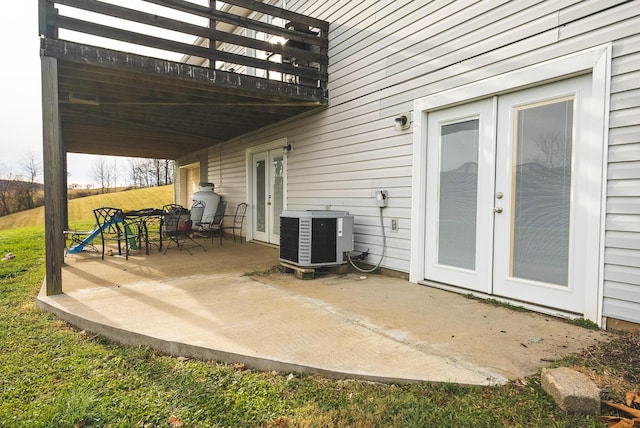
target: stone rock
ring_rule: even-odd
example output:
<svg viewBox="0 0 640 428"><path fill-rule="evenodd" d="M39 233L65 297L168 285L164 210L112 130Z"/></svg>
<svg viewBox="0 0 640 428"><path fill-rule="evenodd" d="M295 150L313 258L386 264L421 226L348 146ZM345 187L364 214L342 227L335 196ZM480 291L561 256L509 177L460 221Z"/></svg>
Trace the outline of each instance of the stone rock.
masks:
<svg viewBox="0 0 640 428"><path fill-rule="evenodd" d="M542 387L548 394L552 396L560 408L564 410L569 414L587 414L596 415L600 413L600 390L587 376L574 370L564 367L550 369L544 368L541 375Z"/></svg>

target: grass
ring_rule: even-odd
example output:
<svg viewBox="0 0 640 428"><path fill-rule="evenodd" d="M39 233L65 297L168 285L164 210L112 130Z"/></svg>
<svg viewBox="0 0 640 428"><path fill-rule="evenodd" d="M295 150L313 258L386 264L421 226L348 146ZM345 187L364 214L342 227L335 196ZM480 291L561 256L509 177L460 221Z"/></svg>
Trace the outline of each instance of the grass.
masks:
<svg viewBox="0 0 640 428"><path fill-rule="evenodd" d="M600 329L598 325L594 322L590 320L583 318L576 318L571 321L572 324L588 329L594 330L598 330Z"/></svg>
<svg viewBox="0 0 640 428"><path fill-rule="evenodd" d="M284 272L285 270L286 269L279 265L275 265L271 267L262 271L254 270L246 272L242 275L247 277L254 276L267 276L276 273Z"/></svg>
<svg viewBox="0 0 640 428"><path fill-rule="evenodd" d="M472 300L475 300L487 304L494 306L501 307L517 312L530 312L530 310L522 306L514 305L510 303L495 299L491 298L482 298L475 296L472 294L467 294L466 297Z"/></svg>
<svg viewBox="0 0 640 428"><path fill-rule="evenodd" d="M162 204L173 202L173 186L158 187L138 189L129 191L109 193L74 199L68 201L69 218L70 226L79 224L84 226L94 224L93 209L102 206L112 206L122 208L124 211L149 207L162 208ZM44 206L35 209L0 217L0 230L5 230L23 227L44 226Z"/></svg>
<svg viewBox="0 0 640 428"><path fill-rule="evenodd" d="M149 348L122 346L97 335L78 330L53 316L37 309L35 302L44 274L44 238L42 226L0 231L0 254L13 253L16 259L0 262L0 426L15 427L170 427L174 426L197 427L329 427L346 426L365 427L382 426L423 427L427 426L466 427L603 427L595 417L565 414L541 388L538 376L496 387L473 387L445 384L386 385L350 380L330 380L322 377L246 370L242 365L228 365L205 361L185 360L161 354ZM637 341L621 338L598 346L583 354L566 359L557 364L579 367L599 379L609 379L608 398L616 398L627 388L639 388ZM630 370L635 374L630 378L624 377Z"/></svg>
<svg viewBox="0 0 640 428"><path fill-rule="evenodd" d="M15 427L148 427L171 426L168 421L182 421L185 426L209 427L214 426L425 426L596 427L603 426L593 417L565 415L541 389L537 377L499 387L467 387L447 384L387 385L355 381L335 381L316 376L290 376L286 373L263 373L246 370L242 367L199 361L185 361L158 353L148 348L120 346L101 337L77 330L53 316L38 310L33 302L43 278L43 235L41 226L0 232L0 252L13 252L17 258L0 263L0 425Z"/></svg>

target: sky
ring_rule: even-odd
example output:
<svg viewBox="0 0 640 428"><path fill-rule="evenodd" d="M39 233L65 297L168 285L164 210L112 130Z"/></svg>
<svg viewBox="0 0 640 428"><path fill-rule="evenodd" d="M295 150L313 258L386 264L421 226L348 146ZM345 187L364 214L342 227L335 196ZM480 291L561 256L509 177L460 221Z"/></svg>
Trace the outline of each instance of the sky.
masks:
<svg viewBox="0 0 640 428"><path fill-rule="evenodd" d="M37 10L37 0L10 2L4 5L5 13L0 14L0 39L2 55L2 66L0 66L0 92L3 102L2 110L0 114L0 175L6 176L7 173L22 174L22 165L31 151L37 159L41 159L42 147L41 100Z"/></svg>
<svg viewBox="0 0 640 428"><path fill-rule="evenodd" d="M0 113L0 178L8 176L26 175L24 165L32 155L41 162L42 158L42 136L41 83L38 26L38 0L20 0L5 3L0 18L0 50L2 57L0 68L0 93L3 103ZM78 184L83 187L89 184L97 185L93 170L100 156L69 153L67 157L68 184ZM128 162L126 158L104 156L110 166L115 160L121 169L126 167ZM111 2L131 7L136 4L144 4L138 0L107 0ZM164 57L158 52L142 49L138 52L134 49L130 51L146 55ZM170 36L161 31L158 35L190 42L194 40L181 40L184 36ZM151 9L147 6L139 6L154 13L165 14L159 9ZM87 43L101 45L92 39L84 38ZM205 0L189 0L195 3L201 3ZM112 47L118 49L121 45L114 43ZM177 60L179 56L166 58ZM37 181L43 181L42 173ZM104 16L100 22L105 23ZM125 48L118 50L129 50Z"/></svg>
<svg viewBox="0 0 640 428"><path fill-rule="evenodd" d="M42 159L42 124L40 67L38 25L38 9L36 0L6 2L0 17L0 46L3 60L0 69L0 93L4 102L0 113L0 177L9 175L25 175L23 166L32 153L40 163ZM92 167L98 156L69 154L68 158L69 184L76 183L84 187L88 184L95 184ZM37 181L44 181L41 173Z"/></svg>

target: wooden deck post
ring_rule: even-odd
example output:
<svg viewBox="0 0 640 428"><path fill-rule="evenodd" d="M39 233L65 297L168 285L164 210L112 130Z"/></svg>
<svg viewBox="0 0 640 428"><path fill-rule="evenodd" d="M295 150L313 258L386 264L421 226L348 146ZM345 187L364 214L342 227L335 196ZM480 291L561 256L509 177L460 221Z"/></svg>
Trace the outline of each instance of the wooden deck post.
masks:
<svg viewBox="0 0 640 428"><path fill-rule="evenodd" d="M45 220L46 282L46 295L62 294L62 266L64 259L64 244L63 225L64 219L63 204L66 204L64 188L64 150L61 131L61 122L58 107L58 87L57 58L41 56L42 88L43 150L44 180Z"/></svg>

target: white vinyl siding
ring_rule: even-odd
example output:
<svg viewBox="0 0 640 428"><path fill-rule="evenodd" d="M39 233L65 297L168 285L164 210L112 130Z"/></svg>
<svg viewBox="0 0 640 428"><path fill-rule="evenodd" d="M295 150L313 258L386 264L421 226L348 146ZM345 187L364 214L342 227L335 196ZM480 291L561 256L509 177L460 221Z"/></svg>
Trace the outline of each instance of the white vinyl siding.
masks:
<svg viewBox="0 0 640 428"><path fill-rule="evenodd" d="M603 315L637 323L640 322L640 36L636 35L617 41L613 46L611 93L611 106L607 180L607 213L605 243Z"/></svg>
<svg viewBox="0 0 640 428"><path fill-rule="evenodd" d="M383 188L389 192L389 206L383 210L388 248L381 266L407 272L411 258L422 255L411 254L412 158L412 129L405 131L394 131L393 118L413 111L413 100L611 42L613 52L608 167L604 275L604 315L640 323L640 268L628 261L639 256L640 210L640 2L601 0L551 0L423 1L402 0L384 1L289 0L288 9L329 21L329 84L330 108L271 127L210 149L209 179L216 184L216 190L230 201L229 209L247 198L245 149L287 137L295 148L288 156L288 209L341 209L353 213L356 250L371 250L369 261L376 263L383 250L374 192ZM390 230L391 219L397 219L400 229L397 233Z"/></svg>

